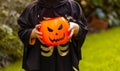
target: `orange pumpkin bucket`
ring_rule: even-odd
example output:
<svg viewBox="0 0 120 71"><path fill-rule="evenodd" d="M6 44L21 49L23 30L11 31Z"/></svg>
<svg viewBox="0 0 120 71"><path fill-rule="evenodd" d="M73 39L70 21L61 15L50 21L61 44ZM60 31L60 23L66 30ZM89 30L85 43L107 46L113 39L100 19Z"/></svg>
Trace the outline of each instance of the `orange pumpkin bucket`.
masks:
<svg viewBox="0 0 120 71"><path fill-rule="evenodd" d="M68 21L63 17L58 17L54 18L51 18L47 20L42 20L44 21L40 22L41 26L39 30L41 33L42 31L42 38L41 39L46 45L51 46L55 46L67 43L69 40L69 38L68 38L70 34L70 32L68 32L68 30L70 26Z"/></svg>

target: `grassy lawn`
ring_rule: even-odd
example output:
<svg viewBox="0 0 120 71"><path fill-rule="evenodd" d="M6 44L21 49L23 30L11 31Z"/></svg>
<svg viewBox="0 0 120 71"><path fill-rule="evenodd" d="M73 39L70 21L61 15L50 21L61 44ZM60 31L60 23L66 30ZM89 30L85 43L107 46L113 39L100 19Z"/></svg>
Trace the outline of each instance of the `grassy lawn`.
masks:
<svg viewBox="0 0 120 71"><path fill-rule="evenodd" d="M80 65L80 70L83 71L120 71L120 67L119 69L120 63L120 27L116 27L118 28L114 28L104 32L104 31L100 33L96 33L91 35L88 35L84 44L82 48L82 52L83 58L80 62L79 67ZM0 69L0 71L24 71L21 68L21 62L20 61L16 62L17 63L11 65L6 68L4 68Z"/></svg>
<svg viewBox="0 0 120 71"><path fill-rule="evenodd" d="M85 43L82 49L82 52L83 58L80 62L80 67L81 71L120 71L120 67L119 69L120 63L120 27L116 28L114 28L105 32L103 31L102 33L89 35L86 39Z"/></svg>
<svg viewBox="0 0 120 71"><path fill-rule="evenodd" d="M24 71L21 66L22 65L21 61L19 61L17 62L12 64L7 67L5 67L1 69L0 70L1 71Z"/></svg>

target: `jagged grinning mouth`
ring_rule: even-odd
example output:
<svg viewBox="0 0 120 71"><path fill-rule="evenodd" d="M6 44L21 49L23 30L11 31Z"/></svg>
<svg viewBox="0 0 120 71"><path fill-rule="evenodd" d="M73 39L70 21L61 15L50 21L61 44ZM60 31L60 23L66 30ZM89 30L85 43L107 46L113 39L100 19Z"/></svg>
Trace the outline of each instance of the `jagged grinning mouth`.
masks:
<svg viewBox="0 0 120 71"><path fill-rule="evenodd" d="M57 42L63 40L65 37L65 33L64 33L62 38L56 39L51 39L49 36L50 41L53 42Z"/></svg>

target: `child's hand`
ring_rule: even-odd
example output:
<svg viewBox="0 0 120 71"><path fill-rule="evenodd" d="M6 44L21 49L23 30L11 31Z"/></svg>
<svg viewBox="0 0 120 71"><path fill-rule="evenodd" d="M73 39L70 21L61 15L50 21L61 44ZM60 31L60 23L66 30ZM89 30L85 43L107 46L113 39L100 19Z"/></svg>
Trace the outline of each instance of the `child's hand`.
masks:
<svg viewBox="0 0 120 71"><path fill-rule="evenodd" d="M30 38L30 44L35 44L36 39L39 39L37 40L41 41L41 43L43 43L41 39L42 37L42 32L39 32L40 26L42 25L38 24L40 25L36 25L34 29L32 31Z"/></svg>
<svg viewBox="0 0 120 71"><path fill-rule="evenodd" d="M36 25L34 29L33 30L33 35L34 37L39 39L43 37L41 36L42 34L42 32L39 32L40 26L41 25Z"/></svg>
<svg viewBox="0 0 120 71"><path fill-rule="evenodd" d="M69 39L70 38L73 36L76 36L78 33L80 28L79 25L73 22L70 22L70 28L68 30L70 33Z"/></svg>

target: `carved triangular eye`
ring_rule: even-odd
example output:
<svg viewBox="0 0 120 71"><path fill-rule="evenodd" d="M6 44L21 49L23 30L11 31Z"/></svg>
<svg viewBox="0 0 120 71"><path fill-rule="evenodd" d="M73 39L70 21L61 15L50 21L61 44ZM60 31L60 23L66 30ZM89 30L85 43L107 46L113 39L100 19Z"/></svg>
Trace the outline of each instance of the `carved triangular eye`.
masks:
<svg viewBox="0 0 120 71"><path fill-rule="evenodd" d="M61 30L63 28L62 24L61 24L58 29L59 30Z"/></svg>
<svg viewBox="0 0 120 71"><path fill-rule="evenodd" d="M51 28L47 27L47 28L49 32L53 32L53 30Z"/></svg>

